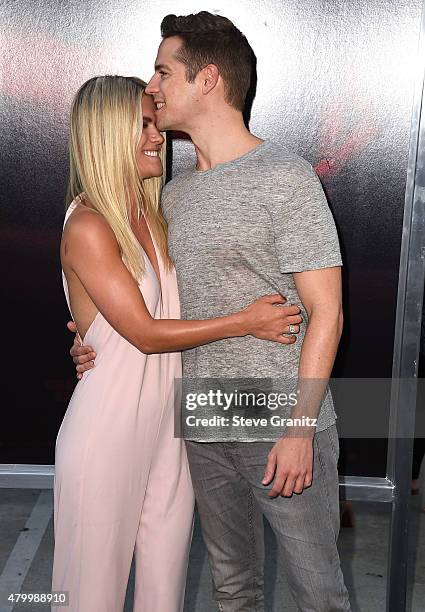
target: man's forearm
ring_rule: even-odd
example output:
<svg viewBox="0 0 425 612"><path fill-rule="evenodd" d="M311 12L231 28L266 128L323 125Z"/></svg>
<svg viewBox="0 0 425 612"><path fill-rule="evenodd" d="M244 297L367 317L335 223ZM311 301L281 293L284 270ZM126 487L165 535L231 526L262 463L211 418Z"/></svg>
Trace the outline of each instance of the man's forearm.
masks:
<svg viewBox="0 0 425 612"><path fill-rule="evenodd" d="M339 306L332 309L322 307L313 309L310 315L305 336L301 350L299 369L299 379L328 379L332 371L338 346L341 336L343 323L342 320L342 310Z"/></svg>
<svg viewBox="0 0 425 612"><path fill-rule="evenodd" d="M342 311L340 307L322 307L312 310L309 320L301 351L299 367L298 384L298 400L291 413L291 418L309 417L311 419L317 419L321 404L333 366L342 331ZM305 435L309 433L313 436L314 428L290 428L289 435Z"/></svg>

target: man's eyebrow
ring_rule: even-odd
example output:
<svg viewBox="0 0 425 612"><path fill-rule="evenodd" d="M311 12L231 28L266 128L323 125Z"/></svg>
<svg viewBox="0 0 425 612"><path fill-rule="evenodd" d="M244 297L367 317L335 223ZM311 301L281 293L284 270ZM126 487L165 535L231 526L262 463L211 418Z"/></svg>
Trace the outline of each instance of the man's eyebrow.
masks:
<svg viewBox="0 0 425 612"><path fill-rule="evenodd" d="M170 70L170 67L168 65L164 64L155 64L155 71L158 71L163 69Z"/></svg>

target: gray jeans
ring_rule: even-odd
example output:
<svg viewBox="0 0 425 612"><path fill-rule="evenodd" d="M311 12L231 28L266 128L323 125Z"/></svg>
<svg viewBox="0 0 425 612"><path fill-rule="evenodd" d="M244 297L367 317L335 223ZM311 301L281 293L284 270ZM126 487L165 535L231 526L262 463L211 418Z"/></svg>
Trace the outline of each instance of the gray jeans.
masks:
<svg viewBox="0 0 425 612"><path fill-rule="evenodd" d="M350 608L347 590L344 584L336 543L339 531L339 507L337 463L339 454L339 443L335 424L314 436L313 484L301 494L293 494L291 498L279 497L271 499L267 495L273 485L265 486L261 485L268 454L274 444L270 442L218 442L210 443L186 442L190 469L205 543L207 548L213 580L214 597L221 612L264 612L263 582L264 548L263 513L269 522L275 534L281 552L290 589L299 609L304 612L348 612Z"/></svg>

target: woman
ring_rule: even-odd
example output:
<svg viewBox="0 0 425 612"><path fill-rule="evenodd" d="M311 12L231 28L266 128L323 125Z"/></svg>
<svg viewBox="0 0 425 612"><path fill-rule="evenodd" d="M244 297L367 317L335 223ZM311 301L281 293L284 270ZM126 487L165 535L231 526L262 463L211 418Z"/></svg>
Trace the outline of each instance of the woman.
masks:
<svg viewBox="0 0 425 612"><path fill-rule="evenodd" d="M133 551L136 559L134 611L175 612L183 609L185 579L192 528L193 495L183 442L174 436L174 379L181 377L180 350L222 339L246 334L283 343L296 340L283 337L289 325L301 322L296 308L274 308L285 301L278 295L261 298L239 313L206 321L179 321L179 305L175 273L167 252L166 224L159 209L164 139L155 126L153 102L144 92L145 83L135 78L109 76L90 79L75 96L71 114L69 207L66 215L61 247L65 294L80 337L97 352L96 368L84 373L73 394L57 438L55 488L55 546L52 591L69 591L70 612L120 612L123 607Z"/></svg>

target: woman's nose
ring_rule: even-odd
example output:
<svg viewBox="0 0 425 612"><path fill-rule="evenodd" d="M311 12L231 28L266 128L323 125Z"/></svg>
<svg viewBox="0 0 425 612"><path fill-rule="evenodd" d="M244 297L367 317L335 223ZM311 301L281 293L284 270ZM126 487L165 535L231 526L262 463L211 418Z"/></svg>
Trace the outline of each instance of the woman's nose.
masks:
<svg viewBox="0 0 425 612"><path fill-rule="evenodd" d="M151 138L153 141L158 143L161 144L164 142L164 138L161 133L157 130L151 135Z"/></svg>

